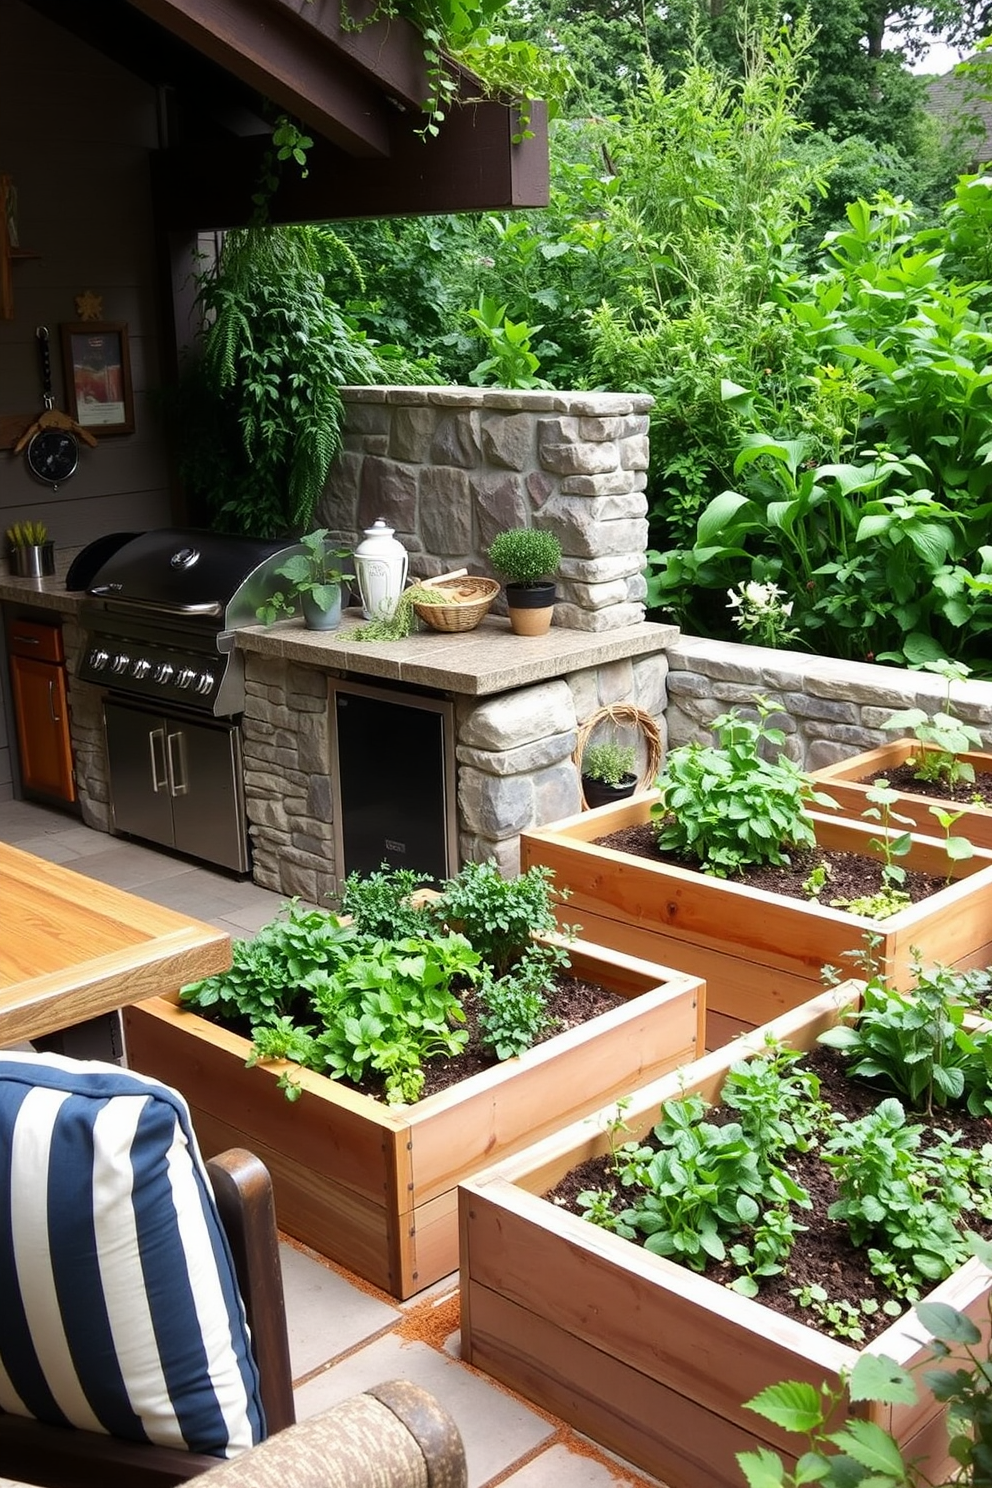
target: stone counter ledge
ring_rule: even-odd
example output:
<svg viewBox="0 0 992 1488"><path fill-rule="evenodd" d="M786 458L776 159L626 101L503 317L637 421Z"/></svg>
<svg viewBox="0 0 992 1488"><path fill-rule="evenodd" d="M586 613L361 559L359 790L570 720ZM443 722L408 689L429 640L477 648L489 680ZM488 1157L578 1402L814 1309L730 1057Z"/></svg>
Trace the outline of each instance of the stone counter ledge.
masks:
<svg viewBox="0 0 992 1488"><path fill-rule="evenodd" d="M407 683L464 696L489 696L620 660L663 652L677 641L680 632L676 626L643 621L628 627L597 633L553 626L545 637L514 636L507 620L489 615L472 631L456 633L425 631L401 641L367 643L348 638L363 622L359 610L346 611L339 629L328 633L306 629L300 620L280 621L269 627L251 626L236 632L238 648L302 665L356 674L375 680Z"/></svg>

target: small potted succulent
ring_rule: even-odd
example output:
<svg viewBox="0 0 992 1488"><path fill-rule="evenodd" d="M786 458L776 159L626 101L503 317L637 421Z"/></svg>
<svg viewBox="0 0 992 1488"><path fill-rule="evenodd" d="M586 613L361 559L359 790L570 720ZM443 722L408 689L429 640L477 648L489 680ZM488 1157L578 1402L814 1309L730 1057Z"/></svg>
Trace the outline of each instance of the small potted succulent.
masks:
<svg viewBox="0 0 992 1488"><path fill-rule="evenodd" d="M27 522L17 523L6 529L11 574L21 577L41 577L53 574L55 570L54 557L54 544L48 539L46 525L42 522Z"/></svg>
<svg viewBox="0 0 992 1488"><path fill-rule="evenodd" d="M518 635L541 635L547 632L551 624L556 594L553 575L561 559L561 545L553 533L538 528L525 527L506 530L495 535L487 553L493 568L504 578L511 629Z"/></svg>
<svg viewBox="0 0 992 1488"><path fill-rule="evenodd" d="M339 561L350 556L349 549L331 546L327 541L328 529L319 529L300 538L303 552L292 553L274 573L287 581L286 591L276 591L255 613L264 624L271 624L282 615L294 615L297 611L297 599L307 628L333 630L340 624L342 604L341 584L354 576L338 566Z"/></svg>
<svg viewBox="0 0 992 1488"><path fill-rule="evenodd" d="M634 772L635 746L622 744L616 740L607 740L602 742L589 744L583 752L581 763L582 790L586 803L590 808L622 800L633 794L637 784L637 777Z"/></svg>

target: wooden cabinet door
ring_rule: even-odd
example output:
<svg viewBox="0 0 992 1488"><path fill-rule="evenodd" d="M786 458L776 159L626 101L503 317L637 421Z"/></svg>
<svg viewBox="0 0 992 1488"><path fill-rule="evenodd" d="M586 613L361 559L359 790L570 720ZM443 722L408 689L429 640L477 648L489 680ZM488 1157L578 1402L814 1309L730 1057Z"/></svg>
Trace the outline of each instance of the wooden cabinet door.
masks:
<svg viewBox="0 0 992 1488"><path fill-rule="evenodd" d="M11 658L11 671L21 765L21 782L24 789L57 797L68 802L76 801L76 793L71 751L67 693L64 667L16 655Z"/></svg>

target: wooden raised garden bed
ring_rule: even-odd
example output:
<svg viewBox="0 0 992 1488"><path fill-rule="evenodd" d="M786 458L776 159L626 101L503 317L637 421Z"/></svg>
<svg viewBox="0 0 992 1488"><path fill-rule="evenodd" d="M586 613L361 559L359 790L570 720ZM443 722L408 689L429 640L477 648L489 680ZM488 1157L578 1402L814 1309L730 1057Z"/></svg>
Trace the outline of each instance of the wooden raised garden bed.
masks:
<svg viewBox="0 0 992 1488"><path fill-rule="evenodd" d="M559 1128L636 1085L694 1059L702 1049L705 988L697 978L579 942L569 947L574 974L623 995L628 1002L491 1069L407 1107L391 1107L315 1073L278 1063L247 1069L248 1041L178 1006L178 996L154 998L125 1011L128 1064L179 1089L189 1101L197 1134L206 1157L231 1146L248 1146L272 1171L280 1228L393 1295L404 1299L457 1268L456 1185L461 1178ZM278 1076L292 1068L304 1091L292 1104L277 1087Z"/></svg>
<svg viewBox="0 0 992 1488"><path fill-rule="evenodd" d="M655 959L705 979L707 988L707 1047L713 1048L811 998L821 984L821 968L830 964L850 975L856 970L845 953L863 950L865 934L877 936L876 969L898 988L909 986L914 948L924 961L967 969L992 963L992 856L981 852L965 862L951 862L938 839L919 836L901 865L951 878L947 887L889 918L875 921L810 900L799 900L598 845L594 840L629 826L647 823L658 792L650 790L616 806L598 808L521 834L521 868L542 864L554 870L556 886L571 891L561 915L588 939L627 953ZM867 843L879 830L864 823L813 814L820 847L873 854Z"/></svg>
<svg viewBox="0 0 992 1488"><path fill-rule="evenodd" d="M836 800L841 811L848 816L859 818L869 804L866 794L872 776L898 769L910 758L925 752L938 753L934 746L922 745L912 738L900 738L873 749L852 756L813 772L813 778ZM935 818L930 808L936 806L959 815L951 829L954 834L967 838L978 848L992 851L992 809L986 806L943 800L934 796L900 791L900 800L895 810L913 821L915 832L932 835L937 830ZM992 754L966 751L956 758L973 766L977 783L992 794Z"/></svg>
<svg viewBox="0 0 992 1488"><path fill-rule="evenodd" d="M580 1163L610 1151L606 1124L616 1108L604 1111L465 1181L459 1189L461 1240L461 1345L463 1358L675 1488L724 1488L743 1481L734 1453L763 1443L789 1459L796 1442L743 1405L766 1386L789 1379L837 1386L859 1351L598 1227L540 1197ZM766 1032L804 1050L861 994L858 984L846 983L697 1062L693 1067L639 1089L623 1112L626 1140L642 1137L656 1121L661 1103L688 1092L716 1101L732 1062L762 1048ZM915 1406L869 1407L873 1418L893 1433L909 1456L925 1458L931 1481L944 1481L947 1451L942 1409L922 1387ZM929 1295L967 1313L988 1332L989 1271L971 1259ZM910 1367L929 1353L918 1341L926 1334L911 1312L898 1319L866 1347Z"/></svg>

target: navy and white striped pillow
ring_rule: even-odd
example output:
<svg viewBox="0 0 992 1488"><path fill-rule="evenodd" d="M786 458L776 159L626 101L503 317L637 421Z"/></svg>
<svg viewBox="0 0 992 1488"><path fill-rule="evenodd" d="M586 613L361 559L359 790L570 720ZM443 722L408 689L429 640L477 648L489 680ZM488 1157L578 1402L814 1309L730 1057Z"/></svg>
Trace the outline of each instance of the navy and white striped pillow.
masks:
<svg viewBox="0 0 992 1488"><path fill-rule="evenodd" d="M266 1435L257 1375L231 1257L182 1096L156 1081L106 1064L31 1053L1 1052L0 1071L0 1409L50 1422L226 1457L248 1448Z"/></svg>

